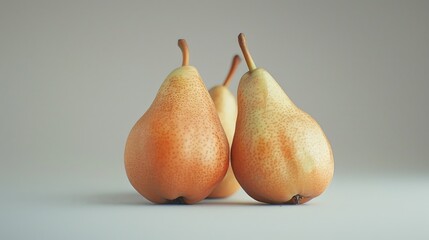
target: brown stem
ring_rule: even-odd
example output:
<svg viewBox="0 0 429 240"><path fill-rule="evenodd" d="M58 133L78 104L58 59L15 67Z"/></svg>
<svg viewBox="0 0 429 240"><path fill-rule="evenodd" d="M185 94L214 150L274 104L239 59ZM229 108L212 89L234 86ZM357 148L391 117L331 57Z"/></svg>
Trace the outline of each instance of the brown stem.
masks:
<svg viewBox="0 0 429 240"><path fill-rule="evenodd" d="M249 52L246 44L246 40L244 34L242 33L240 33L238 37L239 44L244 56L244 57L249 69L249 71L256 69L256 66Z"/></svg>
<svg viewBox="0 0 429 240"><path fill-rule="evenodd" d="M240 57L237 55L236 54L233 58L233 60L228 74L226 78L223 83L223 86L228 87L233 76L235 72L238 67L238 66L241 61Z"/></svg>
<svg viewBox="0 0 429 240"><path fill-rule="evenodd" d="M185 39L179 39L178 41L178 45L182 52L183 59L182 62L182 66L186 66L189 65L189 51L188 46Z"/></svg>

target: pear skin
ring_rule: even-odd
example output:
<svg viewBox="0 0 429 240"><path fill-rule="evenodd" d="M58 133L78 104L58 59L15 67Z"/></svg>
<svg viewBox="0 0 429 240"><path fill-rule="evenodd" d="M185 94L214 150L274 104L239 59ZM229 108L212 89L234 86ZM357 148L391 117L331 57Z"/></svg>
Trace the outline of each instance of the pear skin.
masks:
<svg viewBox="0 0 429 240"><path fill-rule="evenodd" d="M234 96L228 87L233 75L237 68L241 60L239 56L235 55L232 62L230 70L223 84L214 87L209 90L210 95L213 100L223 128L227 136L228 142L231 146L235 130L235 126L237 117L237 103ZM235 193L240 187L234 175L231 165L230 165L226 174L222 181L213 191L208 197L211 198L224 198L229 196Z"/></svg>
<svg viewBox="0 0 429 240"><path fill-rule="evenodd" d="M126 143L124 156L126 173L131 184L145 198L155 203L179 203L192 204L205 199L222 180L226 173L229 165L229 147L227 138L222 127L213 102L196 68L188 65L189 57L187 46L185 40L178 40L183 54L183 65L171 72L162 84L152 104L131 130Z"/></svg>
<svg viewBox="0 0 429 240"><path fill-rule="evenodd" d="M231 161L235 176L246 193L257 201L273 204L302 204L323 193L331 181L334 171L334 161L330 143L319 125L311 116L300 109L294 104L274 79L266 70L256 67L247 48L244 35L240 33L239 42L249 70L241 79L239 83L237 96L238 106L238 114L235 133L231 151Z"/></svg>

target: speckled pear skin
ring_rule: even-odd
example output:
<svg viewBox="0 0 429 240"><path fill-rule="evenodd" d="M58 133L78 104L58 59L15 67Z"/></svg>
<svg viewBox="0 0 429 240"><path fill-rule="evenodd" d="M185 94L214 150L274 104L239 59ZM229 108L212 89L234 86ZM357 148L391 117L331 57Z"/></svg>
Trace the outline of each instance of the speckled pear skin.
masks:
<svg viewBox="0 0 429 240"><path fill-rule="evenodd" d="M125 150L125 166L127 175L133 187L143 196L154 203L182 203L193 204L206 198L224 177L229 165L229 145L212 100L197 70L191 66L183 66L170 73L160 88L155 99L149 109L137 122L132 129L127 140Z"/></svg>
<svg viewBox="0 0 429 240"><path fill-rule="evenodd" d="M257 68L243 75L240 81L238 89L238 115L232 149L232 165L235 175L241 186L253 199L266 203L279 204L285 203L296 204L304 203L321 194L328 186L333 176L334 168L333 155L330 144L318 123L309 115L295 106L279 85L268 72L261 68Z"/></svg>
<svg viewBox="0 0 429 240"><path fill-rule="evenodd" d="M209 91L210 95L214 103L222 125L227 137L229 145L231 145L233 140L235 130L235 126L237 117L237 103L235 97L227 87L222 85L213 87ZM224 178L221 182L213 191L209 196L209 198L224 198L230 196L238 190L240 186L235 177L231 166L229 166L228 170Z"/></svg>

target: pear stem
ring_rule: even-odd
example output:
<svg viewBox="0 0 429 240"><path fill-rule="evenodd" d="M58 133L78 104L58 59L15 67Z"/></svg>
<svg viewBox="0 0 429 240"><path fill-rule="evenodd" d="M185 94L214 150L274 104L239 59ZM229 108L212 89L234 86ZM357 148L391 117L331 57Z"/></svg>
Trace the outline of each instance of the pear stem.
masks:
<svg viewBox="0 0 429 240"><path fill-rule="evenodd" d="M250 72L251 71L257 68L249 52L246 44L246 40L244 34L242 33L240 33L238 37L239 44L243 54L246 62Z"/></svg>
<svg viewBox="0 0 429 240"><path fill-rule="evenodd" d="M188 46L185 39L179 39L178 41L178 45L182 52L183 59L182 62L182 66L186 66L189 65L189 51Z"/></svg>
<svg viewBox="0 0 429 240"><path fill-rule="evenodd" d="M223 83L223 86L228 87L235 72L238 67L238 66L241 61L240 57L237 55L236 54L233 58L231 66L226 78Z"/></svg>

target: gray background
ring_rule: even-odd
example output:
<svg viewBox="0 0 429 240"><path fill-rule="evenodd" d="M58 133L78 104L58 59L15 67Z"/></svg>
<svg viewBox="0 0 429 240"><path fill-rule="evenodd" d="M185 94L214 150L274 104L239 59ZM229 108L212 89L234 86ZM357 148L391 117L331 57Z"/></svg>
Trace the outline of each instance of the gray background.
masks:
<svg viewBox="0 0 429 240"><path fill-rule="evenodd" d="M0 239L47 239L150 238L242 238L327 237L340 238L429 236L427 225L429 213L425 201L429 200L428 124L429 120L429 1L174 1L6 1L0 0L0 181ZM150 204L133 190L126 178L123 165L123 148L129 129L150 105L160 85L169 72L181 64L181 54L177 44L177 38L186 38L190 48L190 63L197 67L208 88L222 82L227 72L233 55L240 52L236 37L241 31L246 34L250 50L257 65L268 70L297 105L312 115L323 127L333 147L336 167L334 181L325 194L306 205L297 207L260 205L241 192L225 200L206 201L194 206L159 206ZM246 65L242 62L230 88L235 94L239 79L246 71Z"/></svg>

